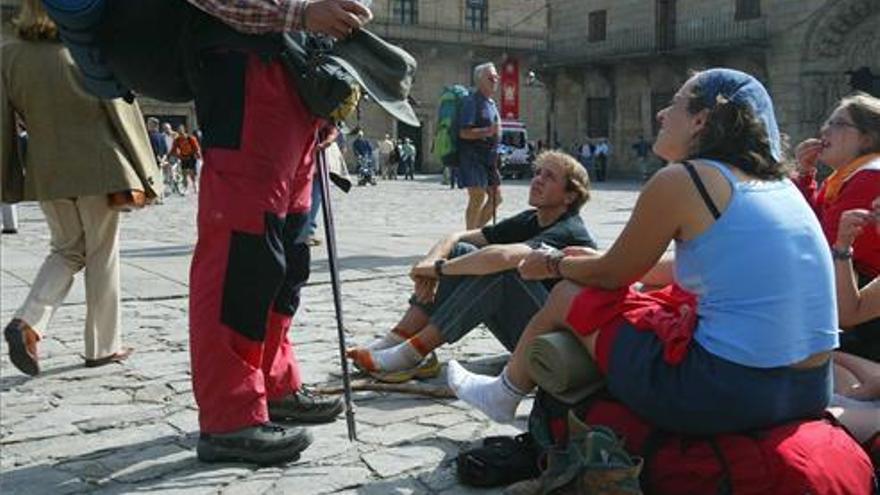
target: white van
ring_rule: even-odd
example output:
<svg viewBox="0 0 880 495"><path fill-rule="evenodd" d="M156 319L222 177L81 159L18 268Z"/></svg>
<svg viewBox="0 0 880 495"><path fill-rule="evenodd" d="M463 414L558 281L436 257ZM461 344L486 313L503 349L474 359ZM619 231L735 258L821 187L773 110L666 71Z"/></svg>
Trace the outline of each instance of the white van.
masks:
<svg viewBox="0 0 880 495"><path fill-rule="evenodd" d="M503 177L517 178L530 177L533 173L533 164L534 158L533 151L528 143L528 136L525 124L519 121L502 120L502 131L501 142L499 146L500 164L500 172Z"/></svg>

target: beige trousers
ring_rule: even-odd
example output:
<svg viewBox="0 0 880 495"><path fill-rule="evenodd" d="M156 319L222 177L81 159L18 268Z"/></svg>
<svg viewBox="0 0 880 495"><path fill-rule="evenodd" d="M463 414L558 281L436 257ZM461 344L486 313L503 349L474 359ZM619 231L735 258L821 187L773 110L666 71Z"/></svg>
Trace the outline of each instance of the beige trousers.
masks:
<svg viewBox="0 0 880 495"><path fill-rule="evenodd" d="M72 285L75 274L85 268L86 317L84 334L86 359L96 359L108 356L121 349L120 334L119 245L118 237L119 225L119 213L109 208L106 195L44 201L40 203L50 230L50 253L44 261L23 304L15 315L41 333L45 331L54 312L62 304Z"/></svg>

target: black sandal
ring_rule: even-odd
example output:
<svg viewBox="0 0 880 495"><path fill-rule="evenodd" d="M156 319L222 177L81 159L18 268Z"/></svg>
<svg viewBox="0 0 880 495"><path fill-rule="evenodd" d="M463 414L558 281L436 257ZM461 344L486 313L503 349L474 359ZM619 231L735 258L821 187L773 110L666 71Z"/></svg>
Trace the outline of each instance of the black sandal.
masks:
<svg viewBox="0 0 880 495"><path fill-rule="evenodd" d="M495 436L485 438L481 447L460 453L456 460L458 476L460 481L464 484L477 487L492 487L505 486L522 480L539 477L540 473L538 462L540 451L530 433L523 433L515 437Z"/></svg>

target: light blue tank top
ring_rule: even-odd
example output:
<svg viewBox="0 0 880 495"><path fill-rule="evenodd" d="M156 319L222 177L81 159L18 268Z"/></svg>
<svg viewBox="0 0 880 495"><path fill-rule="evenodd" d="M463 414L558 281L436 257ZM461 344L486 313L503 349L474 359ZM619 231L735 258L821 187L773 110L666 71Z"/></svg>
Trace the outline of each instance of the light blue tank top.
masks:
<svg viewBox="0 0 880 495"><path fill-rule="evenodd" d="M712 226L693 240L676 242L676 279L681 286L698 296L698 321L695 338L708 352L741 365L763 368L791 365L819 352L833 349L839 344L833 267L829 247L816 217L801 194L789 180L741 182L726 166L717 162L705 161L723 174L732 185L732 195L728 206Z"/></svg>

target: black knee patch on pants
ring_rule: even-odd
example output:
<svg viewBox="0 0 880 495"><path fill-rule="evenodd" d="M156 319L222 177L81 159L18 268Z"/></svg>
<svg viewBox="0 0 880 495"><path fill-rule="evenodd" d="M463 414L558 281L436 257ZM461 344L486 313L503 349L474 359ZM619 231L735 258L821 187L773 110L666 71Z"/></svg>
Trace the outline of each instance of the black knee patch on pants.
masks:
<svg viewBox="0 0 880 495"><path fill-rule="evenodd" d="M274 310L282 314L293 316L298 308L300 301L300 290L308 280L310 273L310 248L304 243L295 243L308 220L308 213L289 215L285 222L283 240L285 253L286 269L285 277L274 303Z"/></svg>
<svg viewBox="0 0 880 495"><path fill-rule="evenodd" d="M252 341L263 341L265 336L268 312L285 278L286 265L283 241L284 229L284 221L269 212L265 216L265 230L263 234L254 234L239 232L232 232L221 306L221 322Z"/></svg>

